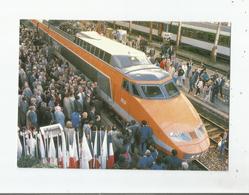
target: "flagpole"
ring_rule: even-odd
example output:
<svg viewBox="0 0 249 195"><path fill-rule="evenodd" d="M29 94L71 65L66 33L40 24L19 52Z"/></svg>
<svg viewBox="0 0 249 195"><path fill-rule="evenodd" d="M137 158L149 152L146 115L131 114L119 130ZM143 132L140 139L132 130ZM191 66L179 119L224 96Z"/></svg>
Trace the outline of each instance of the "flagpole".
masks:
<svg viewBox="0 0 249 195"><path fill-rule="evenodd" d="M39 158L38 155L38 144L37 139L38 141L37 137L37 133L35 134L36 146L36 157Z"/></svg>
<svg viewBox="0 0 249 195"><path fill-rule="evenodd" d="M24 132L22 133L23 139L23 144L24 152L24 156L26 156L26 150L25 137L25 133Z"/></svg>
<svg viewBox="0 0 249 195"><path fill-rule="evenodd" d="M79 131L76 131L77 139L77 146L78 158L80 159L79 145Z"/></svg>
<svg viewBox="0 0 249 195"><path fill-rule="evenodd" d="M48 141L49 137L47 132L45 133L46 135L45 141L46 145L46 149L47 157L48 159Z"/></svg>
<svg viewBox="0 0 249 195"><path fill-rule="evenodd" d="M68 152L70 147L69 138L69 131L67 134L64 130L64 135L67 137L66 142L66 146L68 146Z"/></svg>
<svg viewBox="0 0 249 195"><path fill-rule="evenodd" d="M96 157L95 152L95 148L94 146L93 148L93 152L94 156L93 163L93 168L96 169ZM97 129L96 127L95 136L96 138L97 135ZM95 142L94 141L94 145L95 147ZM94 138L94 140L95 140L95 139Z"/></svg>
<svg viewBox="0 0 249 195"><path fill-rule="evenodd" d="M101 134L101 128L99 132L100 136L100 164L101 166L100 166L102 170L102 135L101 136L102 132Z"/></svg>
<svg viewBox="0 0 249 195"><path fill-rule="evenodd" d="M57 134L57 157L59 161L59 134Z"/></svg>

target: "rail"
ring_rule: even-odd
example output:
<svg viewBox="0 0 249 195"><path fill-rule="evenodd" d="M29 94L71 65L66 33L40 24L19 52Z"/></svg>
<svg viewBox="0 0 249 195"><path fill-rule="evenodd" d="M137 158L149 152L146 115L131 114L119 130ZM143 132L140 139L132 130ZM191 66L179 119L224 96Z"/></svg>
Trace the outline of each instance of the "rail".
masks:
<svg viewBox="0 0 249 195"><path fill-rule="evenodd" d="M203 121L208 133L210 140L211 145L208 151L198 159L198 161L208 168L208 170L213 171L218 171L216 170L223 171L228 170L228 147L225 147L225 149L223 153L217 149L219 137L221 133L223 133L226 129L226 128L205 117L201 115L201 118L205 121Z"/></svg>
<svg viewBox="0 0 249 195"><path fill-rule="evenodd" d="M201 170L209 171L209 168L203 164L203 163L196 159L191 162Z"/></svg>

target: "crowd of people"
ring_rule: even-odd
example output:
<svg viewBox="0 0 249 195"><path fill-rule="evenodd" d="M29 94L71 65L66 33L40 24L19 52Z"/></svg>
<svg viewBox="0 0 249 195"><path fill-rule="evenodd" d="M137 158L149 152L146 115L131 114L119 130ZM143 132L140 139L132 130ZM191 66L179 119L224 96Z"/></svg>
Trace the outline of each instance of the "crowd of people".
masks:
<svg viewBox="0 0 249 195"><path fill-rule="evenodd" d="M59 28L65 32L71 35L76 35L76 33L83 31L96 31L96 25L92 23L87 22L83 23L78 21L74 21L70 22L68 21L66 22L62 22L59 24Z"/></svg>
<svg viewBox="0 0 249 195"><path fill-rule="evenodd" d="M90 149L94 138L94 132L99 132L102 138L106 129L108 133L108 140L112 142L113 146L115 163L113 168L122 169L153 169L157 170L170 169L188 169L188 164L180 160L176 157L177 151L173 149L172 155L166 156L157 151L152 138L152 130L145 120L141 124L134 122L128 123L123 127L117 128L115 125L111 126L106 126L101 117L102 102L98 95L98 86L96 82L89 81L85 76L75 69L67 62L54 55L53 47L43 40L35 28L31 28L21 23L20 28L19 83L18 116L18 124L19 132L28 132L29 136L34 136L34 132L39 131L39 127L48 126L54 124L60 124L68 138L69 145L73 142L71 135L75 132L79 132L79 143L81 143L81 139L84 132L89 142Z"/></svg>
<svg viewBox="0 0 249 195"><path fill-rule="evenodd" d="M205 64L202 63L198 68L194 68L192 60L184 61L175 58L175 54L168 54L169 57L162 58L161 62L155 62L161 68L167 71L172 76L173 80L179 87L183 87L183 85L189 88L188 93L201 98L205 101L214 103L215 99L219 97L225 102L229 102L229 80L226 80L224 76L221 75L216 72L214 74L210 75L207 71Z"/></svg>

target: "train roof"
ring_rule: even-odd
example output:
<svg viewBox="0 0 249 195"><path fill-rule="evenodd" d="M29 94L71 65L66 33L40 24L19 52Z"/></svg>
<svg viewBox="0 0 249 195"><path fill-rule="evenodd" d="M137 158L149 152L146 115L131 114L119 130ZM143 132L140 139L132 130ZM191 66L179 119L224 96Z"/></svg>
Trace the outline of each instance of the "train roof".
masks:
<svg viewBox="0 0 249 195"><path fill-rule="evenodd" d="M114 41L101 35L94 31L83 31L79 33L78 32L76 36L84 41L85 41L94 46L107 52L113 56L143 56L147 58L145 54L142 52L133 48L127 46L116 41ZM168 73L160 68L152 64L140 64L136 65L124 66L119 67L120 71L124 74L129 78L133 80L142 81L159 81L169 77L169 73Z"/></svg>
<svg viewBox="0 0 249 195"><path fill-rule="evenodd" d="M144 56L146 55L142 52L131 47L125 45L116 41L110 39L106 37L101 35L94 31L83 31L81 32L76 34L77 37L99 48L112 55L129 55L140 56ZM111 44L111 48L110 46Z"/></svg>
<svg viewBox="0 0 249 195"><path fill-rule="evenodd" d="M123 69L123 71L125 74L125 75L134 80L143 81L159 81L166 78L167 77L169 77L169 73L154 65L136 65L138 66L133 66Z"/></svg>
<svg viewBox="0 0 249 195"><path fill-rule="evenodd" d="M208 22L183 22L182 25L184 27L197 30L203 31L207 32L216 33L218 25L219 24ZM227 26L221 25L220 32L223 35L230 36L231 31L231 27ZM177 22L173 22L174 25L178 25L178 23ZM165 22L168 23L170 22Z"/></svg>
<svg viewBox="0 0 249 195"><path fill-rule="evenodd" d="M217 30L218 24L214 23L206 22L184 22L184 24L187 24L200 27L206 28L210 29ZM228 32L232 31L230 30L232 29L228 26L221 25L221 31Z"/></svg>

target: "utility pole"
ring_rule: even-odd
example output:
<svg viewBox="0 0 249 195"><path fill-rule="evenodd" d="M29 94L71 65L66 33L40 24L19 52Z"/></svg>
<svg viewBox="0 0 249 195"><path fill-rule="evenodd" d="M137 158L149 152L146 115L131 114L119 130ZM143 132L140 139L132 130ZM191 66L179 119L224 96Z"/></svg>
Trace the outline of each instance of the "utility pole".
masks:
<svg viewBox="0 0 249 195"><path fill-rule="evenodd" d="M160 36L161 38L162 34L163 30L164 32L164 23L162 22L160 23L158 23L158 36Z"/></svg>
<svg viewBox="0 0 249 195"><path fill-rule="evenodd" d="M216 62L217 54L217 48L220 34L221 22L219 22L218 25L216 33L216 35L213 48L212 47L211 58L212 62Z"/></svg>
<svg viewBox="0 0 249 195"><path fill-rule="evenodd" d="M179 22L178 25L178 31L176 41L176 48L178 49L180 42L181 34L181 30L182 22Z"/></svg>
<svg viewBox="0 0 249 195"><path fill-rule="evenodd" d="M129 32L131 35L132 27L132 21L129 21Z"/></svg>
<svg viewBox="0 0 249 195"><path fill-rule="evenodd" d="M150 34L149 38L150 44L152 41L152 28L153 24L154 23L150 22Z"/></svg>

